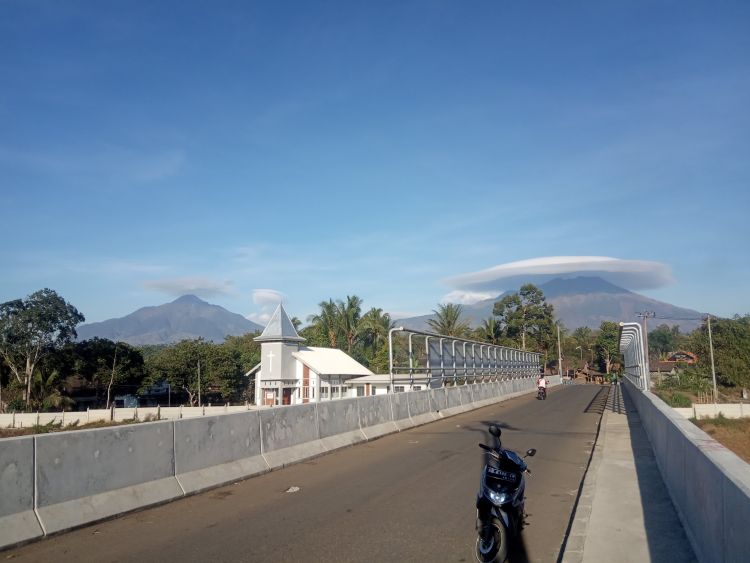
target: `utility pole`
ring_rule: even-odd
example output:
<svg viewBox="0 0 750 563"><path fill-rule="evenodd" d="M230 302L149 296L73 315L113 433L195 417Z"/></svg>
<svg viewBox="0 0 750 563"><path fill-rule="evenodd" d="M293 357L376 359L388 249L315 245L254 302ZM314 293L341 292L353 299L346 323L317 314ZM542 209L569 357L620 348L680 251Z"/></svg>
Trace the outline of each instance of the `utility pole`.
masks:
<svg viewBox="0 0 750 563"><path fill-rule="evenodd" d="M117 341L115 344L113 363L112 366L111 376L109 384L107 388L107 409L111 408L110 407L111 390L114 380L116 363L117 345Z"/></svg>
<svg viewBox="0 0 750 563"><path fill-rule="evenodd" d="M559 374L562 378L563 375L562 366L562 359L560 339L560 328L558 323L557 328L557 333L558 355L558 370Z"/></svg>
<svg viewBox="0 0 750 563"><path fill-rule="evenodd" d="M709 313L707 316L707 324L709 339L710 350L711 368L712 373L713 387L714 403L716 404L718 401L718 395L716 379L714 357L714 351L713 347L711 325L710 321L711 317Z"/></svg>
<svg viewBox="0 0 750 563"><path fill-rule="evenodd" d="M198 360L198 397L199 407L202 406L201 403L201 377L200 364L200 360Z"/></svg>

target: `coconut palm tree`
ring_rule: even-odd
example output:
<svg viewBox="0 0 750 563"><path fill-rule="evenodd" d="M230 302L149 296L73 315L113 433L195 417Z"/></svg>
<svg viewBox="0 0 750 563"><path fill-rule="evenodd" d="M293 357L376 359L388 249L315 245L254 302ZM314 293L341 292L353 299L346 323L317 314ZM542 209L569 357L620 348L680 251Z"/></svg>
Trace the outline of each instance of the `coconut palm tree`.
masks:
<svg viewBox="0 0 750 563"><path fill-rule="evenodd" d="M495 317L490 317L484 320L478 331L481 339L493 344L499 344L502 337L502 327Z"/></svg>
<svg viewBox="0 0 750 563"><path fill-rule="evenodd" d="M383 313L383 309L374 307L362 316L358 326L359 333L362 338L364 345L372 348L374 352L378 350L387 341L388 333L395 325L388 313Z"/></svg>
<svg viewBox="0 0 750 563"><path fill-rule="evenodd" d="M316 315L309 315L308 322L316 326L317 330L322 334L326 336L329 346L333 348L337 347L340 329L337 312L337 306L331 298L327 301L319 302L320 313Z"/></svg>
<svg viewBox="0 0 750 563"><path fill-rule="evenodd" d="M462 309L462 305L449 303L447 304L439 304L437 310L432 310L436 318L427 320L427 323L433 331L442 335L458 337L463 337L467 335L469 331L469 323L461 319Z"/></svg>
<svg viewBox="0 0 750 563"><path fill-rule="evenodd" d="M347 352L351 354L356 337L358 333L358 325L360 320L361 312L362 299L355 295L346 297L346 303L339 299L336 303L336 314L338 326L342 333L347 344Z"/></svg>

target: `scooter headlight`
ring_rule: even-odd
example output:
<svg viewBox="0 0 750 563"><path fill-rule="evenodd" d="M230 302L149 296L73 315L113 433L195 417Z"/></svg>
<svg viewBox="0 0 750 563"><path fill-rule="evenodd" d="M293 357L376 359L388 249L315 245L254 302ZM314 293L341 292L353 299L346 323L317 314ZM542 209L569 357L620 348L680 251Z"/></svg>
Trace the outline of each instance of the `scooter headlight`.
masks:
<svg viewBox="0 0 750 563"><path fill-rule="evenodd" d="M510 500L510 495L506 493L502 492L498 492L494 490L489 487L485 486L485 491L487 496L494 504L499 505L506 503Z"/></svg>

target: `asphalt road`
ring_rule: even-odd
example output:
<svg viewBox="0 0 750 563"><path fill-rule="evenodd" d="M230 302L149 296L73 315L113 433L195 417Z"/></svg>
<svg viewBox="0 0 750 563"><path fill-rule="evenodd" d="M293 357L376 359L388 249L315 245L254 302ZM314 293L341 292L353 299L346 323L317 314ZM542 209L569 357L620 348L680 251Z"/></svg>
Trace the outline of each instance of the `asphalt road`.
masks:
<svg viewBox="0 0 750 563"><path fill-rule="evenodd" d="M527 462L533 473L527 480L527 525L510 561L553 562L557 559L600 420L608 388L591 385L559 386L551 390L546 401L538 401L532 396L522 397L355 446L297 465L188 498L60 535L0 554L14 561L147 562L346 561L474 561L475 499L483 458L477 442L491 443L485 428L495 422L503 428L503 445L520 452L534 446L539 452Z"/></svg>

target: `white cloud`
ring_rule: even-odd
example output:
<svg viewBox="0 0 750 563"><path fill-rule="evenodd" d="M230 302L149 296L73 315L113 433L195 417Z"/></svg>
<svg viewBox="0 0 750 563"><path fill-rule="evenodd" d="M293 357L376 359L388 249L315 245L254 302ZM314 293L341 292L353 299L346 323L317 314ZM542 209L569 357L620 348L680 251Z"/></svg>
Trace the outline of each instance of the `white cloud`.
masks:
<svg viewBox="0 0 750 563"><path fill-rule="evenodd" d="M461 290L453 290L441 298L441 303L445 304L449 303L469 305L485 300L497 297L497 291L483 292L476 292Z"/></svg>
<svg viewBox="0 0 750 563"><path fill-rule="evenodd" d="M285 294L277 290L259 288L252 291L252 300L255 305L259 306L260 310L247 314L246 318L261 325L265 326L268 322L279 303L283 302L286 298Z"/></svg>
<svg viewBox="0 0 750 563"><path fill-rule="evenodd" d="M258 313L251 313L245 317L254 322L264 326L266 325L270 319L272 313L264 312Z"/></svg>
<svg viewBox="0 0 750 563"><path fill-rule="evenodd" d="M489 291L495 294L506 289L513 289L524 283L541 283L557 277L588 276L600 277L611 283L633 290L659 288L673 283L674 279L668 266L659 262L636 260L624 260L610 257L590 256L558 256L556 257L544 257L505 263L483 270L459 275L443 280L447 285L468 292L476 292Z"/></svg>
<svg viewBox="0 0 750 563"><path fill-rule="evenodd" d="M277 290L269 289L254 289L252 296L253 304L265 306L276 306L285 299L285 295Z"/></svg>
<svg viewBox="0 0 750 563"><path fill-rule="evenodd" d="M146 289L177 296L188 294L192 294L201 297L214 297L220 295L232 295L232 283L228 281L218 281L207 278L197 277L183 277L176 278L145 281L143 285Z"/></svg>

